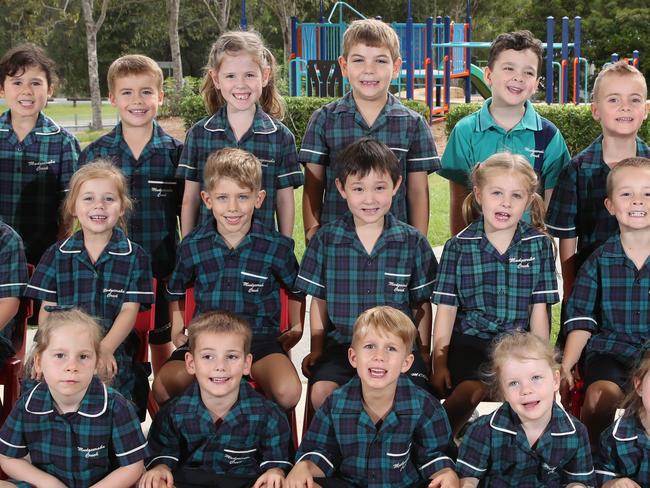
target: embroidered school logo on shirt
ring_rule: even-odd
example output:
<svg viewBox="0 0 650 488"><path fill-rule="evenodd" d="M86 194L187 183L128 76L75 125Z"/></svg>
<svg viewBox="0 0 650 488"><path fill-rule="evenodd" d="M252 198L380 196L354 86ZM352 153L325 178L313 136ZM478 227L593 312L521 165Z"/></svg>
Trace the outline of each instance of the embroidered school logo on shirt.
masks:
<svg viewBox="0 0 650 488"><path fill-rule="evenodd" d="M37 168L36 169L36 171L47 171L50 165L56 164L57 160L51 160L47 161L28 161L27 164L28 166Z"/></svg>
<svg viewBox="0 0 650 488"><path fill-rule="evenodd" d="M104 288L102 292L106 294L107 298L119 298L118 294L122 294L126 293L124 289L120 289Z"/></svg>
<svg viewBox="0 0 650 488"><path fill-rule="evenodd" d="M525 146L524 150L528 151L530 156L531 157L537 159L544 156L544 150L533 149L526 147Z"/></svg>
<svg viewBox="0 0 650 488"><path fill-rule="evenodd" d="M512 257L508 259L511 264L517 264L517 269L524 268L530 268L530 264L537 258L533 257L523 258L518 258Z"/></svg>
<svg viewBox="0 0 650 488"><path fill-rule="evenodd" d="M78 452L83 453L86 459L95 458L99 456L99 451L100 451L106 448L103 444L98 447L94 448L87 448L77 447L78 451Z"/></svg>

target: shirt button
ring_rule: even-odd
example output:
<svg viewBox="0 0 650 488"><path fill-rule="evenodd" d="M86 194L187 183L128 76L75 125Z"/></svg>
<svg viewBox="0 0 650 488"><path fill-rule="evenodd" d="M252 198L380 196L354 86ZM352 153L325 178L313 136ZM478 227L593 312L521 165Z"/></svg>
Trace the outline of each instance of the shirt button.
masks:
<svg viewBox="0 0 650 488"><path fill-rule="evenodd" d="M369 289L367 289L366 293L369 294L371 294L371 290Z"/></svg>
<svg viewBox="0 0 650 488"><path fill-rule="evenodd" d="M23 146L22 145L18 145L16 148L17 151L21 152L23 150Z"/></svg>

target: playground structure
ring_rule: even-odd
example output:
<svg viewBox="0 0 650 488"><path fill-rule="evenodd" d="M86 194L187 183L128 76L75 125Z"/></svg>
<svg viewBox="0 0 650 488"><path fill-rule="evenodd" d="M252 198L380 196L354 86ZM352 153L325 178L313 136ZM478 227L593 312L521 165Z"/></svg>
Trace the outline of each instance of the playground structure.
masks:
<svg viewBox="0 0 650 488"><path fill-rule="evenodd" d="M472 23L470 1L467 1L465 23L453 23L449 16L429 17L426 23L413 23L411 4L409 0L406 23L390 23L398 35L403 62L401 72L393 83L397 92L405 90L407 100L413 99L415 90L423 87L431 116L444 115L449 109L451 101L451 80L456 79L464 80L465 103L470 103L472 86L484 98L489 97L491 92L483 77L483 70L471 62L473 49L489 49L491 42L472 42ZM347 81L342 77L337 60L341 52L343 34L348 25L343 20L343 8L347 9L359 18L366 17L344 2L337 2L332 9L329 18L325 19L321 0L319 23L299 23L296 17L292 18L290 69L290 95L340 96L346 91ZM582 100L588 101L587 83L589 72L589 62L581 56L581 17L574 17L574 41L569 43L569 18L565 16L561 22L561 42L554 42L555 26L554 17L547 17L547 41L543 46L546 51L545 64L546 103L578 103ZM332 20L338 11L338 23ZM635 58L638 66L638 51ZM568 95L571 87L571 101Z"/></svg>

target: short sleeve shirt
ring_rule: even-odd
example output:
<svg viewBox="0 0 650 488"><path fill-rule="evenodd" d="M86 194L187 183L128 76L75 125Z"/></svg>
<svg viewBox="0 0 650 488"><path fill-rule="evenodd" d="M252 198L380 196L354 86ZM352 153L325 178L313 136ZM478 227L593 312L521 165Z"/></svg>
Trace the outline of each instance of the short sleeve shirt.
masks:
<svg viewBox="0 0 650 488"><path fill-rule="evenodd" d="M70 488L86 488L101 480L117 468L127 466L145 459L149 452L138 417L132 404L111 388L103 385L99 379L93 378L77 412L62 414L58 413L46 383L39 383L19 399L0 431L0 454L13 458L22 458L29 454L31 463L36 467L57 478Z"/></svg>
<svg viewBox="0 0 650 488"><path fill-rule="evenodd" d="M562 134L553 124L536 113L531 102L526 102L524 115L517 125L508 131L499 126L488 111L493 99L487 99L479 111L469 115L457 123L450 136L441 161L442 167L437 174L469 189L469 176L473 167L497 152L509 152L524 156L536 170L543 190L554 188L560 171L569 161L570 157ZM536 138L540 139L540 143L536 143Z"/></svg>
<svg viewBox="0 0 650 488"><path fill-rule="evenodd" d="M335 476L346 482L346 486L374 488L404 488L418 486L437 472L445 468L455 469L454 462L448 453L451 442L451 430L445 411L436 399L402 375L398 381L393 406L378 428L363 407L360 379L356 377L332 393L317 412L304 436L296 456L296 462L307 460L313 462L329 477Z"/></svg>
<svg viewBox="0 0 650 488"><path fill-rule="evenodd" d="M79 160L80 166L99 158L110 158L114 164L121 169L128 181L129 193L134 202L134 210L129 214L127 223L130 238L143 247L151 258L154 276L159 279L167 277L173 270L177 240L177 221L183 190L182 183L177 180L175 175L183 144L169 135L154 121L152 136L136 161L124 138L121 122L110 132L92 143L83 150Z"/></svg>
<svg viewBox="0 0 650 488"><path fill-rule="evenodd" d="M227 147L236 147L252 153L260 160L262 167L262 189L266 191L266 197L260 209L256 210L256 218L267 228L276 230L275 216L277 208L277 191L284 188L296 188L302 186L304 179L301 169L298 163L294 136L280 121L265 113L258 104L252 125L238 141L229 124L225 107L218 110L214 115L204 118L193 126L188 133L177 172L177 178L203 183L203 173L208 156L217 150ZM208 208L201 204L200 222L210 221L213 217Z"/></svg>
<svg viewBox="0 0 650 488"><path fill-rule="evenodd" d="M298 157L301 163L311 163L325 166L325 191L320 219L321 226L343 216L348 210L346 203L337 190L335 184L338 160L340 152L353 142L363 137L372 137L386 144L399 160L400 171L403 181L393 199L391 211L401 222L408 222L407 192L408 188L407 173L420 172L432 173L439 168L439 159L431 130L422 116L402 105L397 98L389 93L386 104L371 127L369 127L358 110L351 92L341 99L326 105L314 112L308 124Z"/></svg>
<svg viewBox="0 0 650 488"><path fill-rule="evenodd" d="M412 318L412 308L423 302L428 301L432 291L438 263L427 240L417 229L400 221L389 213L385 215L384 229L369 255L357 235L352 214L348 212L341 218L321 228L310 241L302 261L295 287L303 292L326 301L327 311L331 324L328 334L337 344L348 346L351 342L353 325L359 315L367 309L381 305L388 305L400 310Z"/></svg>
<svg viewBox="0 0 650 488"><path fill-rule="evenodd" d="M517 329L528 330L530 315L529 306L538 303L555 303L559 301L553 245L549 237L521 221L505 254L500 254L492 245L485 234L483 218L479 218L445 244L442 255L438 275L432 297L434 303L458 307L454 329L461 333L489 340L504 332Z"/></svg>
<svg viewBox="0 0 650 488"><path fill-rule="evenodd" d="M172 301L182 299L187 288L194 286L194 295L196 303L195 316L205 312L222 309L238 314L250 324L255 335L277 336L280 329L280 286L293 291L298 268L292 239L264 227L254 219L250 231L233 250L216 230L214 219L199 226L184 238L179 247L176 267L168 284L168 298Z"/></svg>
<svg viewBox="0 0 650 488"><path fill-rule="evenodd" d="M603 160L602 134L589 146L571 160L570 164L563 168L552 196L546 218L548 230L552 235L561 239L577 238L577 270L591 253L613 235L619 232L618 222L605 208L604 201L607 196L606 183L610 168ZM650 157L650 148L641 139L636 138L636 154L640 157Z"/></svg>
<svg viewBox="0 0 650 488"><path fill-rule="evenodd" d="M22 240L18 234L8 225L0 221L0 298L19 297L23 295L28 279L27 265ZM7 346L12 349L13 335L15 324L15 319L11 318L0 332L0 340ZM0 351L0 364L10 356L3 357Z"/></svg>
<svg viewBox="0 0 650 488"><path fill-rule="evenodd" d="M612 425L601 434L600 449L594 460L598 487L609 481L619 478L630 478L641 486L647 485L650 479L650 440L644 428L635 415L619 417Z"/></svg>
<svg viewBox="0 0 650 488"><path fill-rule="evenodd" d="M19 142L11 124L11 115L8 110L0 118L0 218L18 232L23 238L28 262L36 264L45 250L56 241L57 236L60 206L72 175L76 169L78 155L80 151L79 144L75 137L43 114L39 114L35 127L23 140Z"/></svg>
<svg viewBox="0 0 650 488"><path fill-rule="evenodd" d="M286 416L274 403L256 392L242 379L239 390L239 398L220 423L215 423L203 402L198 384L194 383L182 394L173 400L158 413L149 432L149 443L152 451L146 466L148 470L158 464L166 464L172 471L185 467L195 467L222 475L237 476L257 476L269 469L277 467L288 472L292 466L289 457L290 430Z"/></svg>
<svg viewBox="0 0 650 488"><path fill-rule="evenodd" d="M648 338L650 331L650 259L639 271L624 252L619 233L615 234L593 253L579 270L572 293L567 302L565 328L568 333L574 330L586 330L592 334L586 348L587 352L614 354L631 368L638 356L642 345Z"/></svg>
<svg viewBox="0 0 650 488"><path fill-rule="evenodd" d="M579 483L593 487L595 479L589 440L586 428L576 419L566 412L557 404L553 405L551 419L546 429L532 448L529 443L518 416L514 413L508 403L504 403L501 407L491 414L481 417L469 427L460 445L456 466L460 478L470 477L479 478L479 487L500 488L508 488L514 486L529 488L560 488L572 483Z"/></svg>

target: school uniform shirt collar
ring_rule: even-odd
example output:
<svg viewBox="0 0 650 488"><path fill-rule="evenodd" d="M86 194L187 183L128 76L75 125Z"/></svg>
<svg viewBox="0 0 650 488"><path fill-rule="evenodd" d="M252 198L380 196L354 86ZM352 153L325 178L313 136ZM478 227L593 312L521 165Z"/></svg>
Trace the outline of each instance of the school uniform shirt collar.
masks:
<svg viewBox="0 0 650 488"><path fill-rule="evenodd" d="M470 243L468 242L481 240L486 237L484 226L484 220L481 216L457 234L456 238L461 242ZM510 246L522 240L527 240L544 236L545 238L545 235L535 228L522 221L519 221L514 235Z"/></svg>
<svg viewBox="0 0 650 488"><path fill-rule="evenodd" d="M76 413L86 417L98 417L102 415L107 411L108 405L108 394L106 386L96 377L93 377L83 398ZM45 382L41 382L36 385L28 394L24 407L27 412L34 415L46 415L56 413L54 402L49 389Z"/></svg>
<svg viewBox="0 0 650 488"><path fill-rule="evenodd" d="M208 410L201 398L201 392L198 382L194 381L191 386L187 388L178 401L176 411L180 414L190 414L198 418L202 417L212 419ZM255 396L255 392L250 386L244 378L241 378L239 386L239 392L238 399L223 419L224 423L234 418L236 419L244 415L259 413L251 404L251 398Z"/></svg>
<svg viewBox="0 0 650 488"><path fill-rule="evenodd" d="M119 256L130 255L133 250L132 242L127 238L123 231L116 226L113 230L112 235L104 251L109 254ZM83 235L83 231L79 230L74 234L59 245L59 250L61 253L80 254L85 250Z"/></svg>
<svg viewBox="0 0 650 488"><path fill-rule="evenodd" d="M624 415L615 421L611 434L617 442L638 442L646 446L650 446L650 440L646 434L645 430L639 420L633 415L628 416Z"/></svg>
<svg viewBox="0 0 650 488"><path fill-rule="evenodd" d="M489 424L492 429L510 435L516 436L518 430L523 432L520 419L514 412L508 403L505 403L495 411L491 416ZM558 437L572 435L576 433L576 428L573 421L565 410L555 402L553 403L551 419L545 431L550 433L551 436Z"/></svg>
<svg viewBox="0 0 650 488"><path fill-rule="evenodd" d="M155 119L153 121L153 130L151 138L147 143L146 148L157 149L176 149L173 138L166 133L164 131ZM122 122L119 122L107 136L99 138L95 143L98 147L112 147L119 148L122 143L126 144L123 133L123 127Z"/></svg>
<svg viewBox="0 0 650 488"><path fill-rule="evenodd" d="M409 111L393 94L389 93L387 95L387 101L379 115L378 118L382 115L389 116L409 116ZM349 91L346 95L339 100L334 109L333 113L349 113L354 114L358 113L357 107L351 91Z"/></svg>
<svg viewBox="0 0 650 488"><path fill-rule="evenodd" d="M276 132L278 128L274 120L269 115L264 112L259 103L256 106L256 110L251 128L252 132L256 134L270 134ZM226 106L222 107L204 123L204 128L211 132L226 132L230 127L227 116L227 111Z"/></svg>
<svg viewBox="0 0 650 488"><path fill-rule="evenodd" d="M534 109L532 103L528 100L525 101L525 111L523 117L510 131L523 130L539 131L542 130L542 123L541 118ZM503 132L505 130L498 125L490 113L489 108L492 102L492 98L488 98L484 103L480 110L476 119L475 132L484 132L489 130L492 128Z"/></svg>
<svg viewBox="0 0 650 488"><path fill-rule="evenodd" d="M348 210L340 219L340 226L338 226L333 234L332 241L333 244L341 244L358 243L365 253L365 250L358 237L352 213ZM399 224L398 219L389 212L384 217L384 228L373 250L373 255L381 242L382 243L394 241L404 241L407 235L405 227Z"/></svg>
<svg viewBox="0 0 650 488"><path fill-rule="evenodd" d="M393 406L384 423L387 421L389 416L393 413L399 415L421 414L421 409L418 402L412 402L412 390L411 386L417 388L405 375L401 375L398 379ZM341 413L352 414L358 414L364 410L362 395L362 386L359 377L355 375L345 386L346 395L336 405L336 410Z"/></svg>
<svg viewBox="0 0 650 488"><path fill-rule="evenodd" d="M35 125L26 138L32 135L41 136L49 136L57 134L61 132L61 127L48 117L41 112L40 111ZM13 134L13 129L11 123L11 113L9 109L0 116L0 137L7 137L11 134Z"/></svg>
<svg viewBox="0 0 650 488"><path fill-rule="evenodd" d="M215 219L213 218L205 222L195 229L194 237L198 239L208 238L213 240L220 245L227 246L226 242L217 230ZM252 238L256 240L263 239L268 241L270 237L268 232L262 224L253 218L251 227L246 235L236 248L239 248L246 243Z"/></svg>

